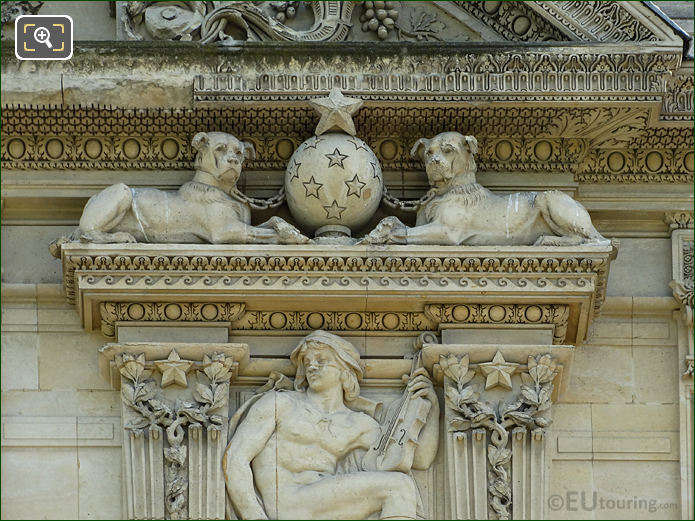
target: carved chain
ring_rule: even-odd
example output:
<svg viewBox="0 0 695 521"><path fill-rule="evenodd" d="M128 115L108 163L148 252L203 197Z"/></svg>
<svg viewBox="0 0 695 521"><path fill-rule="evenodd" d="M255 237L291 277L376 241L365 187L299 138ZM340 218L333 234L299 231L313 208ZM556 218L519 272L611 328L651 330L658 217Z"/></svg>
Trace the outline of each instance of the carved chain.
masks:
<svg viewBox="0 0 695 521"><path fill-rule="evenodd" d="M382 198L382 202L387 206L394 209L398 209L407 212L417 212L419 208L434 198L436 194L436 190L432 188L424 195L420 198L416 200L403 201L391 195L385 186L384 186Z"/></svg>
<svg viewBox="0 0 695 521"><path fill-rule="evenodd" d="M230 193L231 196L240 202L249 204L250 207L255 210L264 210L276 208L283 204L286 198L284 185L276 195L268 199L254 198L247 196L235 187Z"/></svg>

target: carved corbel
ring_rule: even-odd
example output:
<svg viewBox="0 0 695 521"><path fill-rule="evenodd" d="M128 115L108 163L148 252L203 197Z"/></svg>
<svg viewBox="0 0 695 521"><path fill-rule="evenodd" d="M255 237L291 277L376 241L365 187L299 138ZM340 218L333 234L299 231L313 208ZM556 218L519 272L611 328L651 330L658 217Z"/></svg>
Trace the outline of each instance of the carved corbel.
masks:
<svg viewBox="0 0 695 521"><path fill-rule="evenodd" d="M194 322L204 323L217 322L231 322L237 320L243 315L245 307L244 303L186 302L102 302L100 305L101 327L102 334L108 338L116 338L116 322L146 322L165 323Z"/></svg>
<svg viewBox="0 0 695 521"><path fill-rule="evenodd" d="M672 289L674 297L679 304L680 312L680 319L685 329L685 339L683 343L685 370L683 375L692 378L694 370L693 365L693 276L693 227L695 222L692 212L680 211L665 214L664 221L669 225L672 243L672 256L673 264L672 268L673 278L669 285Z"/></svg>
<svg viewBox="0 0 695 521"><path fill-rule="evenodd" d="M676 280L671 281L669 285L673 291L674 298L678 301L683 322L687 329L688 349L685 358L685 371L682 376L693 378L694 367L693 348L693 308L694 294L693 279L681 282Z"/></svg>
<svg viewBox="0 0 695 521"><path fill-rule="evenodd" d="M433 345L424 346L423 360L432 364L435 378L444 384L445 412L448 487L447 516L452 519L542 519L543 513L546 467L545 456L546 429L551 423L550 412L563 371L570 359L571 350L563 346L538 346L528 347L515 346Z"/></svg>
<svg viewBox="0 0 695 521"><path fill-rule="evenodd" d="M472 324L506 326L512 325L529 326L551 326L553 331L553 344L563 344L566 338L569 316L569 305L537 304L432 304L424 306L424 313L431 320L439 325L446 324Z"/></svg>
<svg viewBox="0 0 695 521"><path fill-rule="evenodd" d="M669 225L670 232L672 232L678 229L693 229L693 225L694 221L692 212L681 211L679 212L670 212L665 214L664 218L664 222Z"/></svg>
<svg viewBox="0 0 695 521"><path fill-rule="evenodd" d="M248 347L238 344L108 344L99 351L102 374L109 377L114 387L120 387L122 400L124 483L124 511L129 519L225 519L225 489L220 462L227 442L229 385L238 373L240 364L245 364L248 359Z"/></svg>

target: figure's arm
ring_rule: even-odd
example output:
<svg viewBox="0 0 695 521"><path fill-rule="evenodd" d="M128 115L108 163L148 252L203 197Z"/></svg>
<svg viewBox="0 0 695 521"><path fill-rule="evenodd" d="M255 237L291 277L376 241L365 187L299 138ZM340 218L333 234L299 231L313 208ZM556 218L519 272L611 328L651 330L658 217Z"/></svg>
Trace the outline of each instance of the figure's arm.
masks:
<svg viewBox="0 0 695 521"><path fill-rule="evenodd" d="M425 470L431 466L436 456L439 443L439 417L440 411L438 398L425 369L417 369L408 383L408 388L409 392L413 393L413 398L421 397L431 402L431 406L424 426L422 429L418 438L418 444L414 454L412 468L419 470Z"/></svg>
<svg viewBox="0 0 695 521"><path fill-rule="evenodd" d="M275 430L276 392L269 392L251 407L246 418L242 422L237 429L225 452L223 463L227 492L231 500L243 519L268 519L264 510L257 498L254 486L254 480L251 464L252 460L260 453Z"/></svg>

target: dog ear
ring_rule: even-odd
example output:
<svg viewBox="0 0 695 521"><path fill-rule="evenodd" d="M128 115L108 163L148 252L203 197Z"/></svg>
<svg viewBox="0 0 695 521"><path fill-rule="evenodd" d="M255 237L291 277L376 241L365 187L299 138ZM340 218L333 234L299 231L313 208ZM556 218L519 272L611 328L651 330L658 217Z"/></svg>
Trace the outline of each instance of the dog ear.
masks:
<svg viewBox="0 0 695 521"><path fill-rule="evenodd" d="M248 160L255 160L256 156L255 146L251 142L245 141L241 141L244 158Z"/></svg>
<svg viewBox="0 0 695 521"><path fill-rule="evenodd" d="M478 144L477 139L473 136L462 136L462 145L467 147L471 155L477 154L478 150Z"/></svg>
<svg viewBox="0 0 695 521"><path fill-rule="evenodd" d="M197 151L201 151L203 148L207 148L209 144L209 138L207 132L198 132L194 137L190 145Z"/></svg>
<svg viewBox="0 0 695 521"><path fill-rule="evenodd" d="M423 155L424 149L429 145L430 139L424 138L419 138L415 143L412 148L410 153L411 157L416 158L423 159Z"/></svg>

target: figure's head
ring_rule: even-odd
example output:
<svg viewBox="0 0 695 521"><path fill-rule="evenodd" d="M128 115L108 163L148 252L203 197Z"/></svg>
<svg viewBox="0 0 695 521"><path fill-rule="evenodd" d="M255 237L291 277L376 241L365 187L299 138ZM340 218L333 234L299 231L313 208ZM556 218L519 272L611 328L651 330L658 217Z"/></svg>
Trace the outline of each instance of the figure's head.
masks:
<svg viewBox="0 0 695 521"><path fill-rule="evenodd" d="M212 175L219 181L230 187L234 187L240 175L244 159L255 159L255 149L251 143L239 140L230 134L222 132L200 132L192 139L192 147L196 150L195 169L206 172Z"/></svg>
<svg viewBox="0 0 695 521"><path fill-rule="evenodd" d="M478 150L477 140L472 136L465 136L457 132L443 132L430 139L422 138L415 143L411 151L411 155L418 158L424 163L428 177L431 186L437 188L445 187L455 176L465 175L473 178L471 182L475 180L476 165L474 157Z"/></svg>
<svg viewBox="0 0 695 521"><path fill-rule="evenodd" d="M345 401L351 401L358 397L360 392L359 381L363 374L359 362L360 355L356 348L349 342L340 337L321 330L317 330L305 337L291 354L290 358L297 368L295 379L295 390L303 390L307 384L311 388L318 391L337 385L342 385L343 393Z"/></svg>

